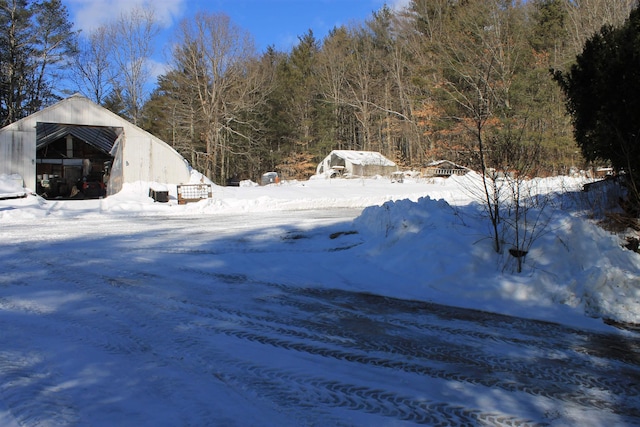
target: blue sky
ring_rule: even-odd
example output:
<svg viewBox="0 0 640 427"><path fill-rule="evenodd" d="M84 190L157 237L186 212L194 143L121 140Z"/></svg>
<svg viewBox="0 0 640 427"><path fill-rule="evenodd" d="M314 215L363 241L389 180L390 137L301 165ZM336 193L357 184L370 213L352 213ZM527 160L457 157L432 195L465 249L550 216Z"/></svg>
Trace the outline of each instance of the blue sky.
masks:
<svg viewBox="0 0 640 427"><path fill-rule="evenodd" d="M104 23L109 19L134 6L141 5L155 7L157 16L164 27L163 35L165 40L170 37L178 21L193 15L200 10L217 13L222 12L228 15L234 23L250 33L254 37L258 51L263 51L268 46L273 45L279 50L288 51L297 43L298 37L303 35L311 28L318 39L323 38L333 27L354 22L362 22L371 16L372 12L380 9L385 3L392 7L397 7L408 3L408 0L185 0L62 0L69 10L71 19L78 28L86 32Z"/></svg>

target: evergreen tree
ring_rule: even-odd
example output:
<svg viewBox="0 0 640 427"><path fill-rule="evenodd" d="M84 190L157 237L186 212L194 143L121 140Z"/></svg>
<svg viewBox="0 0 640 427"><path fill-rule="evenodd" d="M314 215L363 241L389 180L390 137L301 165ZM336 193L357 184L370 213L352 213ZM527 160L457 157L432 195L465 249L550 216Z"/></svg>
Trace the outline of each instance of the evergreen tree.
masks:
<svg viewBox="0 0 640 427"><path fill-rule="evenodd" d="M60 0L48 0L33 4L36 35L34 42L35 63L34 84L30 112L36 111L43 107L59 100L58 96L55 92L55 85L65 78L72 58L78 53L77 42L78 33L73 30L67 9Z"/></svg>
<svg viewBox="0 0 640 427"><path fill-rule="evenodd" d="M0 68L2 72L0 76L0 105L2 116L2 127L27 115L29 94L31 90L29 78L34 72L34 60L33 33L30 25L33 14L26 0L1 0L0 5Z"/></svg>
<svg viewBox="0 0 640 427"><path fill-rule="evenodd" d="M299 38L299 42L293 49L288 62L287 72L290 86L289 87L291 106L290 113L294 117L294 122L298 124L294 142L300 146L306 148L313 142L314 136L312 131L314 126L313 122L316 105L317 93L315 85L316 68L317 54L319 50L318 42L310 29L305 35Z"/></svg>
<svg viewBox="0 0 640 427"><path fill-rule="evenodd" d="M66 8L59 0L32 2L25 0L0 0L0 76L0 121L5 125L24 117L59 99L55 89L60 80L65 63L76 53L76 33L72 31Z"/></svg>
<svg viewBox="0 0 640 427"><path fill-rule="evenodd" d="M566 29L567 13L562 0L537 0L532 3L534 8L533 15L534 27L532 32L531 43L534 49L539 52L556 52L566 36Z"/></svg>
<svg viewBox="0 0 640 427"><path fill-rule="evenodd" d="M610 161L613 167L620 171L625 171L629 179L631 195L635 204L640 205L640 124L637 119L640 115L640 9L634 9L623 26L617 28L606 26L588 40L582 53L577 57L577 61L568 72L555 71L554 77L567 97L566 107L573 120L575 138L585 158L590 161L603 160Z"/></svg>
<svg viewBox="0 0 640 427"><path fill-rule="evenodd" d="M355 125L354 109L350 102L350 92L347 79L348 75L351 40L351 35L345 26L332 29L324 40L319 54L317 79L322 96L324 113L322 116L324 121L319 143L317 147L318 161L333 149L346 149L354 146L353 129Z"/></svg>
<svg viewBox="0 0 640 427"><path fill-rule="evenodd" d="M258 168L255 172L255 179L259 177L260 172L276 170L276 165L283 163L283 159L290 153L293 142L298 139L298 125L295 120L296 115L292 114L294 95L292 90L299 82L293 78L288 54L276 51L274 47L269 47L262 58L263 67L269 70L273 76L269 92L262 113L262 117L264 141L256 155L259 159Z"/></svg>
<svg viewBox="0 0 640 427"><path fill-rule="evenodd" d="M319 75L320 59L319 53L321 46L310 29L305 35L299 37L299 41L287 58L279 64L277 75L278 80L273 95L272 102L277 101L280 108L278 112L284 116L279 127L282 132L276 141L280 160L279 165L292 165L296 159L309 157L314 158L319 158L321 153L319 147L325 145L321 141L327 137L331 113L331 106L327 102L322 92ZM288 170L292 171L292 167L286 166ZM295 178L304 178L300 174Z"/></svg>

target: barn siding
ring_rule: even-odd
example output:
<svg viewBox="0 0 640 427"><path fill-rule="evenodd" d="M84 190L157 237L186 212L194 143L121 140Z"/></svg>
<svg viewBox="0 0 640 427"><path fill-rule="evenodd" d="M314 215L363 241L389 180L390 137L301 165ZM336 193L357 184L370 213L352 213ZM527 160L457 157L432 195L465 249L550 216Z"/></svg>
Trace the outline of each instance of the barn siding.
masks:
<svg viewBox="0 0 640 427"><path fill-rule="evenodd" d="M107 195L112 195L118 192L122 189L123 185L123 154L122 156L123 139L121 139L116 145L112 151L114 158L110 172L110 176L107 185Z"/></svg>
<svg viewBox="0 0 640 427"><path fill-rule="evenodd" d="M0 173L5 174L18 174L23 177L26 186L31 189L35 189L35 138L31 141L31 134L35 135L35 129L31 132L20 131L16 129L12 132L0 134ZM27 180L27 176L33 169L34 175L31 180Z"/></svg>

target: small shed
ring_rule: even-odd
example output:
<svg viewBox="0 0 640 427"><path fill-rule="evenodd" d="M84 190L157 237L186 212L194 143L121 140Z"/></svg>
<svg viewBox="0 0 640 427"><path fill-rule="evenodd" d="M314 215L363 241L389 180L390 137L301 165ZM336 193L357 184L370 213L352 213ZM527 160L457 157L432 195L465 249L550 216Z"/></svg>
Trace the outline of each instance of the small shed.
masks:
<svg viewBox="0 0 640 427"><path fill-rule="evenodd" d="M121 190L124 184L139 181L173 184L188 182L190 178L190 167L185 159L169 145L114 113L96 104L83 96L76 94L40 111L0 129L0 174L19 174L24 181L24 186L41 194L57 195L63 197L73 195L72 188L84 185L88 190L90 182L94 193L114 194Z"/></svg>
<svg viewBox="0 0 640 427"><path fill-rule="evenodd" d="M379 175L386 176L390 176L393 172L397 171L397 165L393 162L378 152L366 151L344 150L334 150L318 164L316 171L318 175L326 174L350 176L362 176L366 177Z"/></svg>
<svg viewBox="0 0 640 427"><path fill-rule="evenodd" d="M425 168L424 167L421 174L425 177L448 177L452 175L456 175L460 176L464 175L470 171L470 169L447 160L439 160L427 164Z"/></svg>

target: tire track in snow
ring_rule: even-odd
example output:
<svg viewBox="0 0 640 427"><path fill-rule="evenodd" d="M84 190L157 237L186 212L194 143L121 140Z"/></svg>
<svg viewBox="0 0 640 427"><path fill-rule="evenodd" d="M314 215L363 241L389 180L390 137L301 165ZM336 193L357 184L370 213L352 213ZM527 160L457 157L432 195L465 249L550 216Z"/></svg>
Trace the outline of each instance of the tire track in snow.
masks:
<svg viewBox="0 0 640 427"><path fill-rule="evenodd" d="M295 407L315 406L319 403L332 407L337 407L349 410L368 413L418 424L430 425L471 426L540 426L545 425L504 414L494 413L487 413L481 410L464 407L422 398L411 397L389 391L322 378L301 375L249 363L231 362L237 372L228 370L219 374L228 382L240 384L254 383L260 394Z"/></svg>
<svg viewBox="0 0 640 427"><path fill-rule="evenodd" d="M566 387L560 383L563 378L556 378L550 383L524 381L511 377L504 378L505 373L515 373L502 368L498 373L493 365L479 365L479 369L474 370L459 364L449 364L449 349L442 349L439 353L439 359L447 364L437 367L430 364L403 361L396 358L377 357L368 352L357 352L352 349L333 349L322 346L270 336L264 334L245 331L208 327L209 330L246 340L277 348L320 356L362 365L367 365L429 377L501 389L511 392L523 392L531 395L544 397L602 410L609 410L622 415L640 418L640 412L637 408L637 401L624 404L602 400L596 394L590 395L585 393L586 388L590 388L588 382L584 381L579 384L570 384ZM580 386L580 390L575 390L576 386ZM629 386L634 386L633 381Z"/></svg>
<svg viewBox="0 0 640 427"><path fill-rule="evenodd" d="M62 278L61 282L110 311L106 325L97 320L58 312L51 314L37 310L37 306L15 305L8 298L1 301L8 308L47 318L51 332L63 334L66 327L73 329L66 339L103 350L108 354L127 357L156 373L155 367L165 366L189 374L191 379L203 381L206 376L222 380L241 395L264 395L273 405L302 420L333 407L414 422L478 425L484 423L526 425L526 419L493 411L484 412L434 400L422 400L403 392L369 386L355 379L319 377L303 374L307 359L324 358L323 366L405 373L419 382L429 377L545 397L586 409L599 408L628 416L633 423L639 420L632 407L637 406L637 351L630 356L605 349L606 337L549 324L473 311L332 290L316 290L254 280L242 274L222 274L184 266L186 277L203 276L203 283L169 285L168 279L152 272L153 266L138 265L130 271L117 271L117 261L107 261L92 267L63 259L58 266L42 264L43 269ZM189 395L196 401L181 412L186 424L215 419L197 395L198 388L180 379L155 375L145 382L140 392L153 390L162 400L184 402ZM296 372L242 361L248 356L235 349L236 341L259 354L269 347L302 363ZM507 345L524 353L536 350L532 363L488 349L493 345ZM215 290L225 292L242 285L238 300L219 300ZM187 257L208 257L221 252L206 249L172 254ZM28 421L32 408L18 406L13 409ZM250 255L261 253L239 244L232 250ZM41 372L27 367L24 375L38 378ZM182 296L177 288L189 285L188 295ZM556 360L544 355L546 351L555 351ZM80 251L66 255L71 258L85 255ZM438 414L434 419L425 418L425 412ZM603 400L606 393L620 399ZM465 345L470 339L481 347ZM626 348L637 349L631 339ZM170 247L167 253L181 251ZM18 368L7 366L8 373ZM285 244L296 245L294 239ZM588 366L595 360L598 366Z"/></svg>
<svg viewBox="0 0 640 427"><path fill-rule="evenodd" d="M28 426L44 425L51 426L69 426L76 425L78 420L77 411L72 400L65 391L61 381L61 377L55 373L44 355L35 350L28 354L20 354L14 351L0 350L0 398L13 417L19 425ZM0 337L7 338L1 333L0 333Z"/></svg>
<svg viewBox="0 0 640 427"><path fill-rule="evenodd" d="M45 276L52 277L69 292L79 292L87 303L106 308L106 312L92 315L75 315L62 310L51 312L27 305L13 303L6 299L0 299L0 308L16 313L29 314L20 323L23 327L31 325L30 330L38 329L43 336L58 337L72 347L84 348L88 346L108 355L125 358L129 361L138 359L140 365L152 371L167 364L166 359L157 360L150 342L162 347L162 341L166 335L166 330L159 318L146 317L154 311L146 309L144 300L134 292L124 292L139 282L149 282L150 276L144 272L133 272L126 274L116 270L113 275L106 276L96 273L89 267L66 263L52 263L32 252L32 267L47 272ZM35 396L40 395L41 390L26 383L19 396L10 407L11 413L18 419L27 420L24 425L41 425L41 421L32 421L40 418L46 425L76 425L74 422L56 424L56 417L65 412L59 408L48 410L45 402L41 405ZM188 382L156 376L143 381L148 382L145 392L153 395L157 394L169 404L176 398L177 392L199 394ZM217 418L206 401L201 401L195 404L186 404L184 408L176 408L182 413L181 420L193 425L208 419L214 425ZM71 254L70 259L80 259L85 253ZM0 372L11 372L10 367L0 365ZM166 313L173 310L164 304L160 311ZM24 369L23 376L40 375ZM186 398L180 399L185 402L190 399Z"/></svg>
<svg viewBox="0 0 640 427"><path fill-rule="evenodd" d="M480 348L462 343L464 337L485 338L487 334L475 334L472 329L462 330L439 326L448 313L453 313L474 328L473 311L431 304L423 304L334 290L298 289L282 285L260 284L283 288L284 293L261 300L267 306L271 302L297 309L287 311L285 316L267 316L228 311L233 318L215 315L225 310L195 302L203 310L208 310L208 317L215 318L223 324L235 325L230 329L216 328L218 332L277 347L367 364L383 366L433 377L523 392L619 413L640 418L639 399L633 399L627 403L605 401L597 397L599 391L632 397L639 397L638 370L632 370L626 375L620 375L621 366L593 367L593 360L579 360L575 358L554 359L547 356L539 357L534 364L528 359L521 360L491 354L486 344ZM411 322L431 332L428 343L424 336L410 339L389 335L387 331L398 322L388 322L387 316L403 316L403 311L388 309L394 306L412 306L409 312L415 314L417 306L431 314L423 323ZM534 337L541 335L536 326L545 331L553 330L554 341L578 334L581 342L591 335L558 325L513 318L508 330L516 328L518 335L531 332ZM371 336L329 321L319 323L314 316L346 318L382 324L386 334L376 334L375 341L371 341ZM515 343L524 348L550 347L549 341L529 343L520 338L512 340L492 334L490 339L502 342ZM477 311L479 319L497 327L511 318ZM447 367L437 369L412 362L398 362L399 358L442 363ZM377 313L367 303L374 300L376 308L382 300L389 302L384 315L363 313ZM236 282L247 279L225 277L221 279ZM322 346L326 344L342 346L337 349ZM340 301L337 309L334 297L348 301ZM358 309L343 309L344 304ZM340 339L328 341L325 337L335 337ZM296 337L300 341L292 341L287 339ZM350 350L363 352L360 356ZM381 354L379 359L371 354Z"/></svg>

